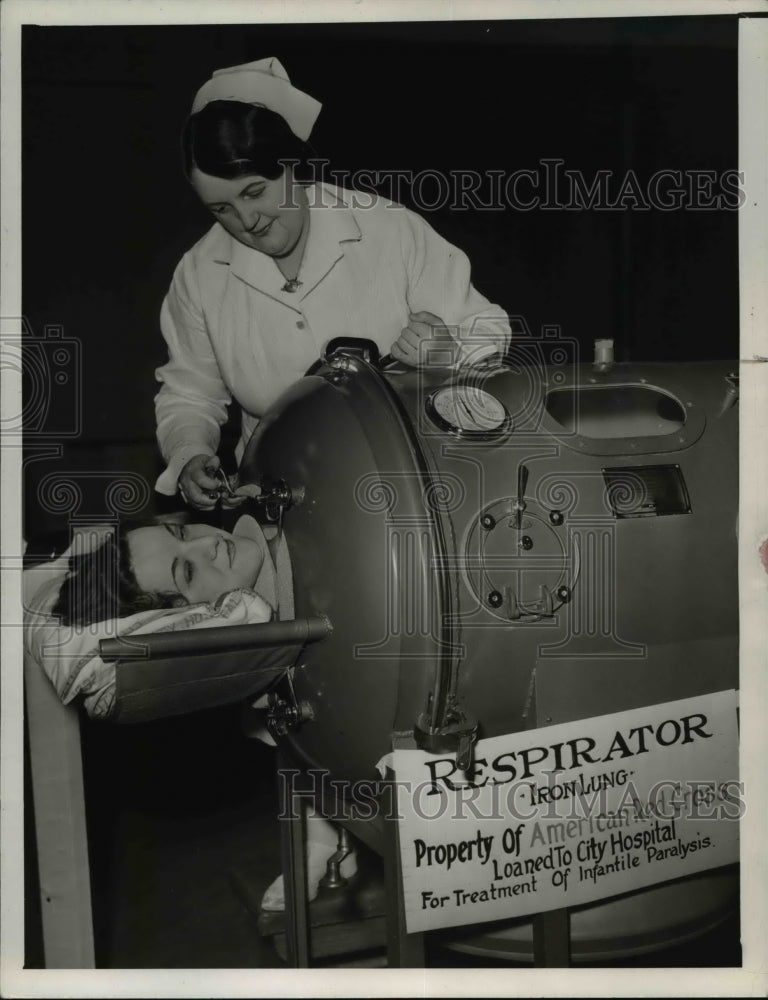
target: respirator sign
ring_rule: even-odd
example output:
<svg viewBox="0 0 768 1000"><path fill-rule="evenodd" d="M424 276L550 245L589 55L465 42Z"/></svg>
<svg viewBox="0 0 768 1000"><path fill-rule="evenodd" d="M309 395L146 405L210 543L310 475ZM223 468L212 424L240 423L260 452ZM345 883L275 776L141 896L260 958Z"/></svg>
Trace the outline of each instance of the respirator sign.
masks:
<svg viewBox="0 0 768 1000"><path fill-rule="evenodd" d="M408 932L508 918L578 905L738 861L738 822L743 812L742 788L738 781L737 698L733 690L486 740L477 743L471 771L458 771L455 756L429 754L416 750L397 750L391 755L396 779L402 871Z"/></svg>

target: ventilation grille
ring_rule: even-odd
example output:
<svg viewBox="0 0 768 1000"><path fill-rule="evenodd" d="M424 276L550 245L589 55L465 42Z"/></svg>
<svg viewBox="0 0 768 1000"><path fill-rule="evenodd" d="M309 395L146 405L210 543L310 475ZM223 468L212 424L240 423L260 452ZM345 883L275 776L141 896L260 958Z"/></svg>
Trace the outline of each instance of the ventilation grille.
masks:
<svg viewBox="0 0 768 1000"><path fill-rule="evenodd" d="M606 497L609 508L616 518L633 518L691 513L690 500L681 469L677 464L664 465L604 468L602 472L606 488Z"/></svg>

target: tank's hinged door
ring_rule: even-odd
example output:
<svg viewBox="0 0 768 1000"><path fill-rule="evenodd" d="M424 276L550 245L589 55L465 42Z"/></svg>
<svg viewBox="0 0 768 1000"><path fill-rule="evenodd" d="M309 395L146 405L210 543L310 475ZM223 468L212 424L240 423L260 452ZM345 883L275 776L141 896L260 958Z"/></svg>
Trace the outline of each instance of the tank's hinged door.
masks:
<svg viewBox="0 0 768 1000"><path fill-rule="evenodd" d="M290 553L296 615L310 617L322 614L334 624L332 634L312 648L294 675L295 702L274 706L273 717L292 753L309 768L322 767L348 781L370 776L376 761L388 751L392 732L412 730L432 691L434 720L425 730L463 726L455 713L449 720L444 709L453 690L452 664L456 655L448 555L440 511L435 509L433 475L408 411L384 375L361 353L337 351L286 392L260 420L243 458L243 480L259 486L253 498L262 520L284 527ZM315 720L305 725L300 702L310 704Z"/></svg>

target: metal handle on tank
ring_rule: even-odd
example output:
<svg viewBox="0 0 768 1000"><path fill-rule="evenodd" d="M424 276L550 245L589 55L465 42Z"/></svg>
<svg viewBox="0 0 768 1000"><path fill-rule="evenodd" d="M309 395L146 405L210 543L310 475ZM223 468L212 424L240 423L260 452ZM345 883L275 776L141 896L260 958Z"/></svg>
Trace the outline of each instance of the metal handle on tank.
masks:
<svg viewBox="0 0 768 1000"><path fill-rule="evenodd" d="M521 530L522 524L522 515L526 508L525 495L529 473L528 467L522 463L518 465L517 484L517 497L514 506L516 516L515 518L517 530Z"/></svg>
<svg viewBox="0 0 768 1000"><path fill-rule="evenodd" d="M318 641L328 636L332 630L331 622L326 616L320 615L310 617L256 624L198 629L103 639L99 643L99 655L106 662L121 660L151 660L167 657L235 651Z"/></svg>
<svg viewBox="0 0 768 1000"><path fill-rule="evenodd" d="M330 365L335 355L338 364L344 356L359 358L371 365L381 372L393 365L402 364L390 353L380 356L378 347L374 341L364 338L337 337L332 339L326 346L322 361Z"/></svg>

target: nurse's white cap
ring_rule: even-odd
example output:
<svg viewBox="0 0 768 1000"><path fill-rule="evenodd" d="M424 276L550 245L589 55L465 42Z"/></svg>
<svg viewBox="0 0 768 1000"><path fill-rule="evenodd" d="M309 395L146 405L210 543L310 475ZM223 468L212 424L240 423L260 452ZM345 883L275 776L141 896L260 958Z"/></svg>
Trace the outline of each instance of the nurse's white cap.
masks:
<svg viewBox="0 0 768 1000"><path fill-rule="evenodd" d="M277 58L272 57L218 70L198 91L193 102L191 114L195 114L211 102L217 100L231 100L265 107L281 115L298 138L307 140L322 107L321 103L293 86L285 70Z"/></svg>

